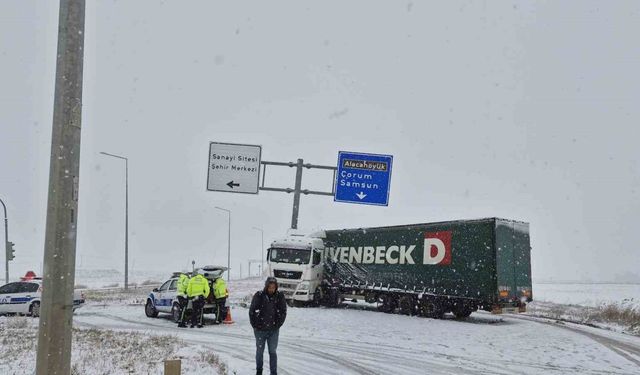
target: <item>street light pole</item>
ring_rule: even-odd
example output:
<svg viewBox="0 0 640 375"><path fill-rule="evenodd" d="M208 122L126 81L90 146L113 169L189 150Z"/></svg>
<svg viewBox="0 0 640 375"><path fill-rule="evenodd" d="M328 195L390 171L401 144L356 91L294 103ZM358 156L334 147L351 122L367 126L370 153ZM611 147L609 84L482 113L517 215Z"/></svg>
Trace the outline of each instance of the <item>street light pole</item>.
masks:
<svg viewBox="0 0 640 375"><path fill-rule="evenodd" d="M129 259L128 250L128 200L129 202L128 195L128 158L121 156L104 152L100 152L100 154L120 159L125 161L125 273L124 288L128 291L128 269L129 271L128 262L128 257Z"/></svg>
<svg viewBox="0 0 640 375"><path fill-rule="evenodd" d="M5 283L9 283L9 249L8 242L9 244L8 233L8 224L7 211L5 203L0 198L0 203L1 203L4 209L4 218L5 240Z"/></svg>
<svg viewBox="0 0 640 375"><path fill-rule="evenodd" d="M228 272L228 278L230 279L231 270L230 263L230 247L231 219L231 211L227 209L219 207L214 207L219 210L227 212L228 216Z"/></svg>
<svg viewBox="0 0 640 375"><path fill-rule="evenodd" d="M261 272L264 272L264 232L262 228L254 227L251 228L253 229L261 232ZM262 274L259 275L262 276Z"/></svg>

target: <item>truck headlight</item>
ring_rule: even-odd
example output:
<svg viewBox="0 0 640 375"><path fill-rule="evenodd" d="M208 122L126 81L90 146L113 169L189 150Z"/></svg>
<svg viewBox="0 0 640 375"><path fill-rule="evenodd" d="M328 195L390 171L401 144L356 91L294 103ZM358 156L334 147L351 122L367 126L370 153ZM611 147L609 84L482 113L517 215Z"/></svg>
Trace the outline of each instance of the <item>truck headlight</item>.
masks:
<svg viewBox="0 0 640 375"><path fill-rule="evenodd" d="M298 290L309 290L309 282L301 282L298 287Z"/></svg>

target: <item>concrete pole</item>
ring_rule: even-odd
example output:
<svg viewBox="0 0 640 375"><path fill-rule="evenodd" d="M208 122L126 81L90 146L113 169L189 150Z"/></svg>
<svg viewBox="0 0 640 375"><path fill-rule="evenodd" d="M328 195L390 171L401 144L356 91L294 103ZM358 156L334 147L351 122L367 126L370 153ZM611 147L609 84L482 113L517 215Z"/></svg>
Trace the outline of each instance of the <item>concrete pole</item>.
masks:
<svg viewBox="0 0 640 375"><path fill-rule="evenodd" d="M8 233L8 222L7 211L5 203L0 198L0 203L2 204L4 211L4 220L5 242L5 283L9 283L9 255L8 251L9 249L8 242L9 244Z"/></svg>
<svg viewBox="0 0 640 375"><path fill-rule="evenodd" d="M56 78L53 116L51 156L44 256L43 291L41 301L41 315L39 323L36 368L36 375L70 375L70 367L72 335L73 294L75 275L75 261L78 207L78 194L81 130L82 89L85 6L85 0L60 0Z"/></svg>
<svg viewBox="0 0 640 375"><path fill-rule="evenodd" d="M298 159L296 166L296 176L294 192L294 197L292 217L291 228L293 229L297 229L298 225L299 206L300 202L301 185L303 168L303 159Z"/></svg>

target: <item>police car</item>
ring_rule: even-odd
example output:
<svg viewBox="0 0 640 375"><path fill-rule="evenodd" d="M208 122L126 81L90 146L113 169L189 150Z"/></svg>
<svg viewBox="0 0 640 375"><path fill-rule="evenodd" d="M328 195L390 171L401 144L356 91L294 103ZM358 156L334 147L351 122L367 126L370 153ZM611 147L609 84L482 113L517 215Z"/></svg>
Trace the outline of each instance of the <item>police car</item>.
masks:
<svg viewBox="0 0 640 375"><path fill-rule="evenodd" d="M34 272L30 271L18 282L14 282L6 284L0 287L0 314L17 314L30 315L34 317L38 317L40 313L40 309L42 290L42 279L35 276ZM74 296L73 309L74 311L85 303L84 293L74 292Z"/></svg>
<svg viewBox="0 0 640 375"><path fill-rule="evenodd" d="M170 279L166 281L158 288L153 289L147 298L145 305L145 313L147 317L154 318L158 317L159 313L165 313L170 314L173 321L178 322L181 312L177 296L177 285L180 272L175 272ZM210 314L216 311L215 299L213 293L213 282L227 270L227 267L219 266L207 266L197 269L197 272L208 279L211 292L206 301L203 311L204 314ZM191 277L191 272L186 274Z"/></svg>

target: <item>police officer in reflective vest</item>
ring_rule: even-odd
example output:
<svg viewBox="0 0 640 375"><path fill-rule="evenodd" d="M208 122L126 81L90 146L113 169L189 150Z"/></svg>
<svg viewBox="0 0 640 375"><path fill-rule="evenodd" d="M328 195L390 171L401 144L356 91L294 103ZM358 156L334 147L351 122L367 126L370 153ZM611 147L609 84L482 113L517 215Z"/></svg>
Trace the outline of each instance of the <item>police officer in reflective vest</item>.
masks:
<svg viewBox="0 0 640 375"><path fill-rule="evenodd" d="M180 273L177 285L177 298L181 309L180 313L180 317L178 321L178 327L186 327L185 320L185 316L187 308L188 302L187 289L189 281L189 277L184 273Z"/></svg>
<svg viewBox="0 0 640 375"><path fill-rule="evenodd" d="M215 279L213 286L214 294L216 305L216 324L220 324L226 317L227 312L225 307L227 296L228 298L228 292L226 283L221 276Z"/></svg>
<svg viewBox="0 0 640 375"><path fill-rule="evenodd" d="M205 277L200 274L196 274L188 281L187 292L188 297L192 302L191 324L190 327L192 328L196 326L199 328L203 328L203 310L206 298L209 296L210 292L209 282Z"/></svg>

